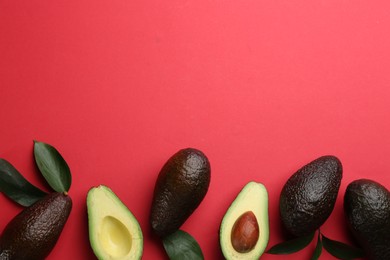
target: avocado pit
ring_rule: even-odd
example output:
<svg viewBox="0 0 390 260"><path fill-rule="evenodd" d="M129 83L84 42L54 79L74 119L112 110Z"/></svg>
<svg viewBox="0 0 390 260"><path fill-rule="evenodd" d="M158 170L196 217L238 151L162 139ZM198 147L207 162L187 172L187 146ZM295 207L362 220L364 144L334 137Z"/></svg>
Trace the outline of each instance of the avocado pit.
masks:
<svg viewBox="0 0 390 260"><path fill-rule="evenodd" d="M245 253L251 251L256 245L259 238L259 226L256 217L252 211L247 211L240 216L236 221L233 226L231 234L231 242L233 247L237 252L241 253Z"/></svg>

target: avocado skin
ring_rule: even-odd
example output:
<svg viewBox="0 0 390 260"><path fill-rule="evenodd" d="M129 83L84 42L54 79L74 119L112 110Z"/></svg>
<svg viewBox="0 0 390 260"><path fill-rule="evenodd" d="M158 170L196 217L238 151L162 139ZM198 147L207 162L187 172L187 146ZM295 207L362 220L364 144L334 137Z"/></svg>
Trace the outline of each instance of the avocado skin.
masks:
<svg viewBox="0 0 390 260"><path fill-rule="evenodd" d="M348 185L344 197L344 212L347 219L348 225L354 236L361 245L369 258L370 259L390 259L390 193L384 186L372 180L364 179L360 179L352 182Z"/></svg>
<svg viewBox="0 0 390 260"><path fill-rule="evenodd" d="M0 239L0 260L16 260L23 259L36 260L45 259L54 247L69 216L72 206L72 202L70 197L61 193L52 193L25 209L10 221L5 228Z"/></svg>
<svg viewBox="0 0 390 260"><path fill-rule="evenodd" d="M280 213L282 222L287 231L294 236L298 237L306 235L318 229L327 219L330 215L334 207L337 197L342 177L342 165L340 161L337 157L328 154L317 159L304 166L291 176L283 187L280 197Z"/></svg>
<svg viewBox="0 0 390 260"><path fill-rule="evenodd" d="M181 226L199 205L207 193L210 181L210 164L208 158L199 150L192 148L187 148L179 151L169 158L161 170L157 179L155 186L150 218L150 222L153 232L159 236L164 237L178 230Z"/></svg>

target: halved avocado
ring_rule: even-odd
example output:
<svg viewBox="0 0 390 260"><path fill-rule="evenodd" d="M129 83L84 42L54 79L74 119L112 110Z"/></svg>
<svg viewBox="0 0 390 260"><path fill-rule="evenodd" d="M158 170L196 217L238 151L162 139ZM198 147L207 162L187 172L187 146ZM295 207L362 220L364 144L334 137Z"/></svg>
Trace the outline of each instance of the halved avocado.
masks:
<svg viewBox="0 0 390 260"><path fill-rule="evenodd" d="M97 258L101 260L105 260L140 259L143 251L143 235L139 224L135 217L114 193L106 186L101 185L92 189L88 192L87 199L87 203L89 227L89 237L91 246Z"/></svg>
<svg viewBox="0 0 390 260"><path fill-rule="evenodd" d="M223 218L220 228L220 244L223 254L226 259L258 259L263 253L267 246L269 238L268 202L268 192L263 184L252 181L245 185L231 205Z"/></svg>

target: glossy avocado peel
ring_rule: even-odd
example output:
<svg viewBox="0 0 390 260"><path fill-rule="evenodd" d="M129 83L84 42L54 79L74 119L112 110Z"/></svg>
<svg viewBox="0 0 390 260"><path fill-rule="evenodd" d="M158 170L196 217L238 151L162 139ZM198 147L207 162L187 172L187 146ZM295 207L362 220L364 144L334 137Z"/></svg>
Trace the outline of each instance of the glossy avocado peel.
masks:
<svg viewBox="0 0 390 260"><path fill-rule="evenodd" d="M208 159L202 151L192 148L187 148L179 151L172 156L164 165L159 173L155 186L150 216L150 224L154 233L161 237L167 236L178 230L200 204L207 193L210 181L210 164Z"/></svg>
<svg viewBox="0 0 390 260"><path fill-rule="evenodd" d="M19 214L11 220L4 230L0 240L0 256L6 255L6 257L0 259L27 259L34 260L43 259L47 257L54 247L64 227L72 208L72 202L69 196L62 193L51 193L31 206L25 209Z"/></svg>
<svg viewBox="0 0 390 260"><path fill-rule="evenodd" d="M296 237L303 236L316 231L328 218L333 210L337 197L342 177L342 165L339 159L334 156L324 156L315 160L304 166L291 176L285 184L281 192L279 204L281 220L286 230L292 235Z"/></svg>
<svg viewBox="0 0 390 260"><path fill-rule="evenodd" d="M367 179L360 179L352 182L348 185L344 197L344 211L349 228L354 236L364 249L369 259L375 260L390 259L390 193L388 189L379 183L375 181Z"/></svg>
<svg viewBox="0 0 390 260"><path fill-rule="evenodd" d="M328 218L332 212L338 195L342 177L342 165L339 159L331 155L320 157L302 167L289 178L285 184L281 192L279 203L280 214L283 226L294 238L275 245L266 252L272 254L291 254L303 249L310 244L313 239L316 231L318 232L316 249L313 253L313 259L318 259L323 248L336 257L343 259L354 259L362 256L361 250L337 241L329 239L322 234L319 229Z"/></svg>
<svg viewBox="0 0 390 260"><path fill-rule="evenodd" d="M157 179L155 185L150 215L150 224L153 232L161 238L166 252L170 259L174 260L187 259L203 259L203 254L200 247L194 238L188 233L179 229L200 204L204 198L208 190L210 182L210 164L208 159L202 151L194 148L187 148L180 150L169 158L160 171Z"/></svg>

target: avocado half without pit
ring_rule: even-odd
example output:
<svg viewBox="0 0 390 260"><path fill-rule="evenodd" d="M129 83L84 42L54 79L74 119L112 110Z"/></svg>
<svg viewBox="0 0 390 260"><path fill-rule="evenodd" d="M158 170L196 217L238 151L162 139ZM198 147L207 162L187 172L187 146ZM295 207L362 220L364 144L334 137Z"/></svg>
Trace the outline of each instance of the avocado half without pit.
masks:
<svg viewBox="0 0 390 260"><path fill-rule="evenodd" d="M113 259L117 260L126 259L140 259L143 251L143 235L139 224L135 217L114 193L106 186L101 185L92 189L88 192L87 199L87 203L89 227L89 237L91 246L98 259L102 260Z"/></svg>
<svg viewBox="0 0 390 260"><path fill-rule="evenodd" d="M258 259L263 253L268 243L269 237L268 203L268 192L263 184L251 181L244 187L230 206L222 220L220 228L220 244L223 255L227 259Z"/></svg>

